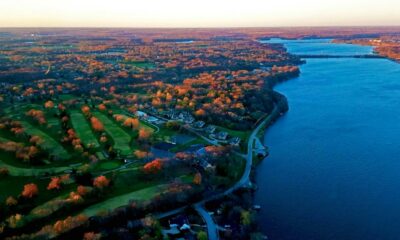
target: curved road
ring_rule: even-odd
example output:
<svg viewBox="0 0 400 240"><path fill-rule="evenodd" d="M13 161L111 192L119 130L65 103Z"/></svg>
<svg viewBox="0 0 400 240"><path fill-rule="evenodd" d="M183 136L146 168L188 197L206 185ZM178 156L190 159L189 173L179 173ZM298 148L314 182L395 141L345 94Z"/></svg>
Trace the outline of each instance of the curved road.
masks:
<svg viewBox="0 0 400 240"><path fill-rule="evenodd" d="M208 237L211 240L215 240L219 239L218 233L217 226L212 217L206 210L204 207L205 203L222 197L230 194L234 191L242 187L250 184L250 174L252 169L253 155L253 148L254 142L259 131L263 127L267 124L270 124L275 116L279 115L279 110L276 104L273 110L270 115L260 122L257 126L252 132L249 138L248 143L247 153L245 156L238 154L240 156L244 157L246 161L246 166L242 176L238 182L223 192L206 198L194 204L194 207L202 217L206 223L207 227ZM169 216L174 215L184 210L186 208L179 208L159 215L156 217L161 218Z"/></svg>

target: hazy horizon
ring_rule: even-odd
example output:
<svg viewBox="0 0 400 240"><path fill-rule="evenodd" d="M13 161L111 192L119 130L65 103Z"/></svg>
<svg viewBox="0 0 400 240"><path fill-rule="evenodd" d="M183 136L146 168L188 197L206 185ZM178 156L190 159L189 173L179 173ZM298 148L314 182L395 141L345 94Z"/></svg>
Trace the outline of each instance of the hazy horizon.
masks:
<svg viewBox="0 0 400 240"><path fill-rule="evenodd" d="M146 1L126 0L88 0L84 1L72 0L68 1L62 0L2 0L0 4L0 27L4 28L27 27L47 27L52 28L56 27L115 28L210 28L275 27L359 27L400 26L400 14L396 14L400 6L400 2L395 0L384 0L377 2L364 2L360 0L355 0L350 2L343 0L322 3L316 0L307 0L299 1L293 0L273 1L251 0L244 1L234 0L222 0L218 1L206 0L201 2L173 0L169 1L153 0Z"/></svg>

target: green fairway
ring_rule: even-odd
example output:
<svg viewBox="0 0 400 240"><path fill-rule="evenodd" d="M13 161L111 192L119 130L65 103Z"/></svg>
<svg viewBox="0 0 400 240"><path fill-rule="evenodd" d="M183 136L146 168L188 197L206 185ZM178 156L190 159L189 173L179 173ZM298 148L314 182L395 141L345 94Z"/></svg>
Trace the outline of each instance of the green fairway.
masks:
<svg viewBox="0 0 400 240"><path fill-rule="evenodd" d="M120 127L113 121L103 114L99 112L93 112L93 115L97 118L103 123L106 133L113 139L114 143L114 148L118 150L120 150L122 155L128 155L132 154L132 150L130 146L131 138L131 136Z"/></svg>
<svg viewBox="0 0 400 240"><path fill-rule="evenodd" d="M83 214L90 217L102 212L108 212L113 210L119 207L127 205L131 200L142 201L148 200L152 198L157 194L164 190L169 185L158 185L156 186L150 187L135 191L122 195L111 198L97 204L91 206L87 208L83 211Z"/></svg>
<svg viewBox="0 0 400 240"><path fill-rule="evenodd" d="M47 151L52 155L53 155L58 158L64 160L68 159L71 157L70 155L59 142L58 142L44 132L33 126L27 122L23 121L20 122L23 126L27 134L32 135L39 136L43 141L40 145L43 149Z"/></svg>
<svg viewBox="0 0 400 240"><path fill-rule="evenodd" d="M88 146L92 146L96 148L100 147L99 143L96 138L91 129L86 119L82 113L78 111L71 111L70 115L73 128L75 129L76 133L86 147Z"/></svg>
<svg viewBox="0 0 400 240"><path fill-rule="evenodd" d="M50 200L51 199L58 196L61 193L68 193L69 188L65 188L62 192L49 191L46 189L50 179L37 178L31 177L22 177L24 176L17 177L13 177L9 176L1 179L0 182L0 189L3 189L0 192L0 202L4 203L5 199L9 196L13 196L16 197L20 194L23 189L24 185L30 183L36 183L39 189L39 193L35 201L36 204L40 204Z"/></svg>
<svg viewBox="0 0 400 240"><path fill-rule="evenodd" d="M8 169L11 176L40 176L46 174L46 173L51 174L57 174L63 172L68 169L70 168L68 167L27 167L19 166L18 160L13 158L12 154L4 152L0 152L0 167L4 167ZM1 137L0 138L0 142L7 142L11 141L11 140ZM15 162L15 165L12 164Z"/></svg>
<svg viewBox="0 0 400 240"><path fill-rule="evenodd" d="M51 175L53 175L61 173L65 171L66 170L70 169L70 167L59 167L39 168L34 167L30 168L23 168L10 165L0 160L0 167L4 167L8 169L11 176L41 176L46 174L47 173Z"/></svg>
<svg viewBox="0 0 400 240"><path fill-rule="evenodd" d="M115 161L104 161L99 164L99 169L102 170L110 170L115 169L121 166L122 164L122 163Z"/></svg>

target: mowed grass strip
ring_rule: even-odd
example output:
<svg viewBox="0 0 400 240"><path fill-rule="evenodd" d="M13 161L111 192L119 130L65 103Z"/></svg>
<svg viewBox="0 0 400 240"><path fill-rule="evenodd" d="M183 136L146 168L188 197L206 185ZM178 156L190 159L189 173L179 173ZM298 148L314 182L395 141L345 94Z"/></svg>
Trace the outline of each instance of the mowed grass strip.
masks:
<svg viewBox="0 0 400 240"><path fill-rule="evenodd" d="M132 137L113 121L103 114L99 112L93 112L93 115L97 118L103 123L106 133L113 139L114 143L114 148L118 150L120 150L122 155L128 155L132 154L132 150L130 146L131 138Z"/></svg>
<svg viewBox="0 0 400 240"><path fill-rule="evenodd" d="M39 136L43 141L40 145L41 147L52 155L53 155L61 159L68 159L71 157L70 155L61 144L51 137L44 132L33 126L27 122L23 121L21 121L26 133L33 136Z"/></svg>
<svg viewBox="0 0 400 240"><path fill-rule="evenodd" d="M73 128L74 128L77 135L81 140L83 144L87 147L91 145L95 148L96 148L100 147L99 143L96 138L96 137L93 132L86 119L82 113L78 111L71 111L70 115Z"/></svg>
<svg viewBox="0 0 400 240"><path fill-rule="evenodd" d="M89 217L94 216L102 212L108 212L113 210L119 207L125 206L129 204L129 201L143 201L150 200L158 194L166 189L168 185L158 185L150 187L135 191L125 194L111 198L97 204L91 206L87 208L83 211L83 214Z"/></svg>

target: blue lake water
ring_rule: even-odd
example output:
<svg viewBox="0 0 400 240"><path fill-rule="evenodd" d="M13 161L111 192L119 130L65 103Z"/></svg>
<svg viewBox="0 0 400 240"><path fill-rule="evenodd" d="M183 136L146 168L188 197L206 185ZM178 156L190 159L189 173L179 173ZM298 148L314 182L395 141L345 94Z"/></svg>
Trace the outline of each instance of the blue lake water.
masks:
<svg viewBox="0 0 400 240"><path fill-rule="evenodd" d="M307 63L301 66L301 76L279 85L275 88L288 98L290 111L267 130L264 141L270 148L270 156L264 160L257 170L257 183L259 187L254 200L263 207L259 218L263 231L273 240L312 240L381 239L385 240L400 239L400 64L384 59L347 59L307 59ZM331 53L336 55L367 54L373 52L370 47L331 43L327 40L283 41L289 51L295 54L304 54Z"/></svg>

